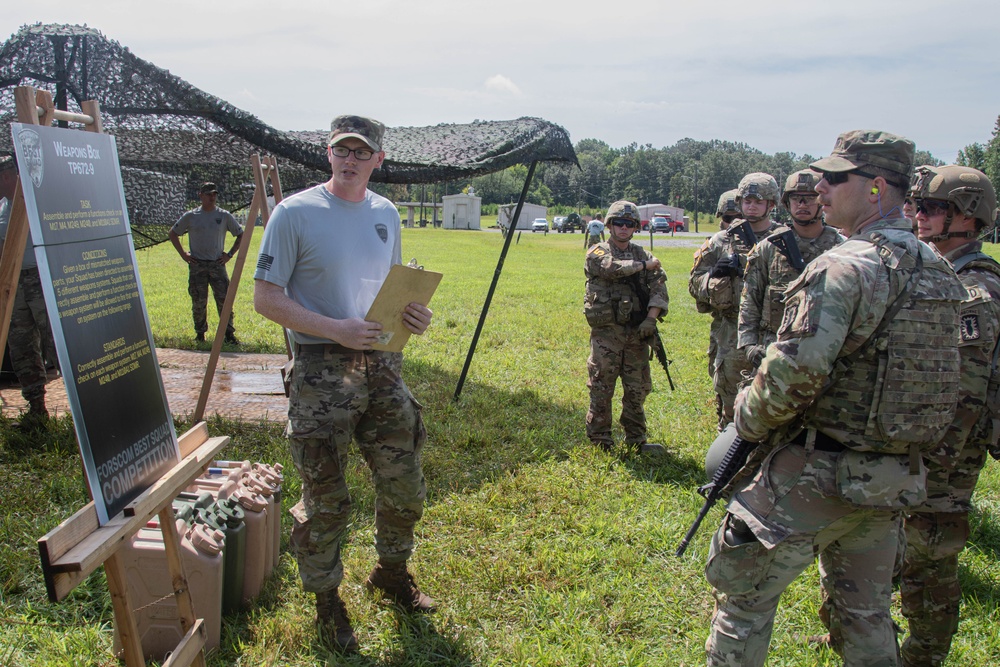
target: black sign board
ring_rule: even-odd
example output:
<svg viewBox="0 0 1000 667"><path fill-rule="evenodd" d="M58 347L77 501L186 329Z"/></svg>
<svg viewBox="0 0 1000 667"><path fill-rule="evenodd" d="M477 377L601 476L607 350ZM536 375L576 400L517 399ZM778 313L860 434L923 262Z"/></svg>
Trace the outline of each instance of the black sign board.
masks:
<svg viewBox="0 0 1000 667"><path fill-rule="evenodd" d="M38 268L89 486L101 525L115 515L179 461L178 444L160 373L136 264L115 141L110 135L51 127L13 123L11 127Z"/></svg>

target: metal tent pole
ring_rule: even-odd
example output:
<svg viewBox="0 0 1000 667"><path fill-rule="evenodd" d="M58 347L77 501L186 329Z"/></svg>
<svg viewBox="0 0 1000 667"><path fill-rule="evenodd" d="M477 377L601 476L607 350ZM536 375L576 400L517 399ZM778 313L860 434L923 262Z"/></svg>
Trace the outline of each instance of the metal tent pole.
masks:
<svg viewBox="0 0 1000 667"><path fill-rule="evenodd" d="M484 305L468 352L467 357L454 394L454 400L458 400L468 373L483 326L503 267L504 261L516 229L518 220L538 161L531 161L525 182L514 212L510 227L505 235L504 243Z"/></svg>

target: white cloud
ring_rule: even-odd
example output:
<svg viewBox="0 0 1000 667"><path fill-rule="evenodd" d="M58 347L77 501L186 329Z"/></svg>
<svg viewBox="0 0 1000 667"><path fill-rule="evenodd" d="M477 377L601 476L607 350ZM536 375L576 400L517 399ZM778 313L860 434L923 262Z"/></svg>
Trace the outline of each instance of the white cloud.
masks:
<svg viewBox="0 0 1000 667"><path fill-rule="evenodd" d="M495 92L502 94L509 94L517 96L522 96L523 94L516 84L510 78L500 74L496 74L485 81L484 86L488 91Z"/></svg>

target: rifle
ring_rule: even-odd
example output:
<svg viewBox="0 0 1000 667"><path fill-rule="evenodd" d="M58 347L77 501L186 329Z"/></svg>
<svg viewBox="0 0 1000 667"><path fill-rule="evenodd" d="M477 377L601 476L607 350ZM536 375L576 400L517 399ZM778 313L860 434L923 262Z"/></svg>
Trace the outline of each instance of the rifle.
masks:
<svg viewBox="0 0 1000 667"><path fill-rule="evenodd" d="M658 330L654 330L652 350L665 372L668 380L671 391L675 391L675 386L670 375L669 366L673 361L668 359Z"/></svg>
<svg viewBox="0 0 1000 667"><path fill-rule="evenodd" d="M750 221L743 220L737 224L729 226L726 231L729 236L737 236L744 246L751 248L756 244L758 240L754 231L750 225Z"/></svg>
<svg viewBox="0 0 1000 667"><path fill-rule="evenodd" d="M752 249L756 244L758 239L748 220L743 220L738 223L726 229L726 233L731 237L736 236L745 247ZM745 269L738 253L733 252L733 255L736 259L736 267L737 273L741 278Z"/></svg>
<svg viewBox="0 0 1000 667"><path fill-rule="evenodd" d="M698 488L698 493L705 498L705 502L694 522L687 532L676 552L677 557L682 557L689 543L698 530L706 515L720 498L731 480L743 467L751 451L757 447L758 443L746 441L737 434L709 483Z"/></svg>
<svg viewBox="0 0 1000 667"><path fill-rule="evenodd" d="M643 320L647 311L650 293L643 281L639 278L639 274L637 273L629 277L639 301L639 307L636 312L638 321L633 323L637 324ZM669 366L673 361L668 359L658 330L654 330L651 352L659 362L665 371L671 391L675 391L675 386L670 375Z"/></svg>
<svg viewBox="0 0 1000 667"><path fill-rule="evenodd" d="M797 235L793 229L789 229L781 233L772 235L768 239L782 255L786 258L793 269L800 272L805 268L805 261L800 252L796 238Z"/></svg>

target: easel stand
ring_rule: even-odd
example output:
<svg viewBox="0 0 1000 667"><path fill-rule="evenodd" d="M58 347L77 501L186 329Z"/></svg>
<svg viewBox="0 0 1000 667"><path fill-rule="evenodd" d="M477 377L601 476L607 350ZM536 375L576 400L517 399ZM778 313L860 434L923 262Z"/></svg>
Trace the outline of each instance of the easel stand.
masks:
<svg viewBox="0 0 1000 667"><path fill-rule="evenodd" d="M180 463L128 506L122 513L100 527L93 501L37 541L49 600L58 603L98 567L104 565L125 664L129 667L143 667L145 662L124 569L116 551L154 516L158 515L182 630L185 634L180 643L162 665L168 667L185 665L205 666L203 650L207 637L203 619L196 618L180 554L180 538L176 531L172 507L172 499L195 480L229 442L229 437L209 438L206 424L202 421L179 438L182 459Z"/></svg>
<svg viewBox="0 0 1000 667"><path fill-rule="evenodd" d="M270 214L267 198L266 181L270 180L276 205L283 199L276 159L272 156L261 158L257 153L251 156L251 166L255 182L255 190L247 218L247 223L233 268L229 286L219 320L200 394L192 419L197 422L203 418L222 346L226 327L232 312L246 259L259 215L266 227Z"/></svg>
<svg viewBox="0 0 1000 667"><path fill-rule="evenodd" d="M94 503L90 503L39 540L39 551L49 599L57 603L98 567L104 565L125 663L129 667L141 667L145 664L131 597L118 549L155 515L159 515L167 562L184 637L163 666L194 665L204 667L204 647L207 635L203 619L196 618L180 553L180 540L174 524L172 500L200 474L229 442L228 437L209 438L206 424L200 423L179 438L181 461L106 524L100 525ZM19 179L16 189L7 237L0 260L0 349L6 341L24 248L29 237L27 213ZM18 121L25 124L50 126L53 120L82 123L88 131L102 133L99 105L92 100L81 104L84 115L54 109L51 93L20 86L15 91Z"/></svg>

